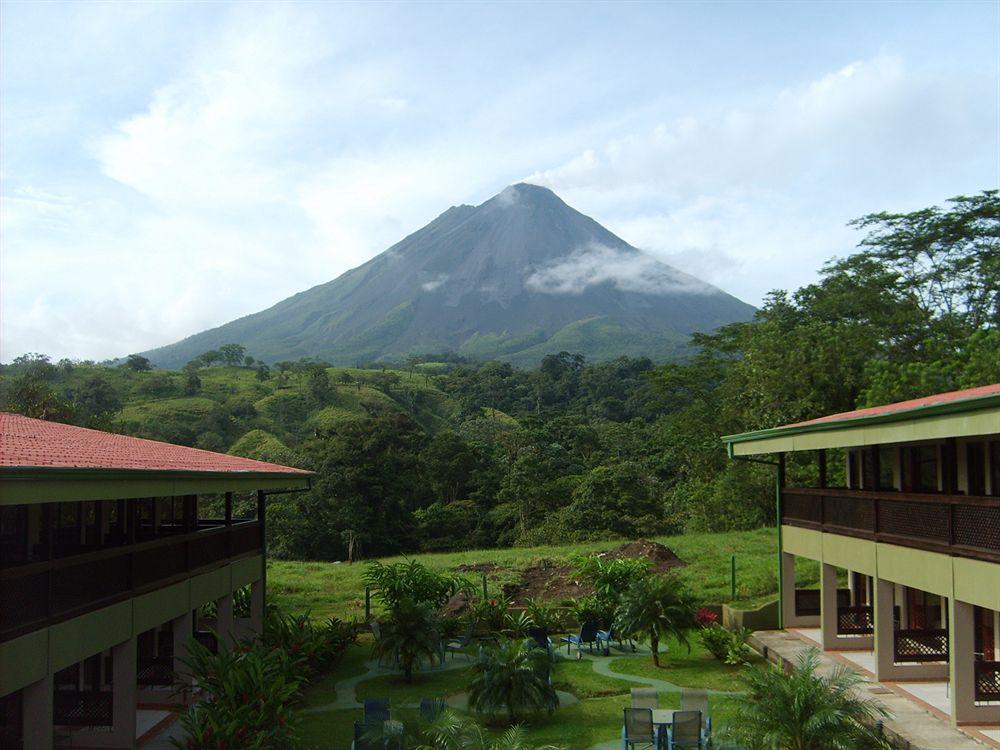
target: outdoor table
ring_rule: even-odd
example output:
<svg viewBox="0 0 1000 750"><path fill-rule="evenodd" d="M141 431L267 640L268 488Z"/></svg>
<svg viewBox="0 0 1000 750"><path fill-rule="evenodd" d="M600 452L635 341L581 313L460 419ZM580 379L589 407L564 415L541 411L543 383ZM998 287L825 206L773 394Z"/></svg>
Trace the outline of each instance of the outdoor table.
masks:
<svg viewBox="0 0 1000 750"><path fill-rule="evenodd" d="M654 725L671 726L672 724L672 718L674 711L673 709L652 709L652 720Z"/></svg>

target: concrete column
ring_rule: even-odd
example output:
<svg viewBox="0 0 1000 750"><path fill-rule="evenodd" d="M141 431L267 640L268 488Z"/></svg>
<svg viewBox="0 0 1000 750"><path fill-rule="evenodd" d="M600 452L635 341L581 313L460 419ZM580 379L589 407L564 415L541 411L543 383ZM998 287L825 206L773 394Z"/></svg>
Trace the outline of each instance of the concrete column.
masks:
<svg viewBox="0 0 1000 750"><path fill-rule="evenodd" d="M951 598L949 602L950 606L949 639L949 661L951 689L951 717L953 722L959 724L989 724L1000 723L1000 705L975 706L974 648L974 605Z"/></svg>
<svg viewBox="0 0 1000 750"><path fill-rule="evenodd" d="M251 585L250 612L250 626L252 633L255 638L263 634L264 616L265 601L264 600L264 585L262 580L256 580ZM793 585L794 583L794 574L793 576Z"/></svg>
<svg viewBox="0 0 1000 750"><path fill-rule="evenodd" d="M53 750L53 723L54 719L53 706L53 680L51 675L22 688L23 734L23 750Z"/></svg>
<svg viewBox="0 0 1000 750"><path fill-rule="evenodd" d="M881 579L876 579L874 589L873 613L874 617L874 647L876 666L876 679L882 681L893 681L897 676L894 664L894 621L893 614L895 585L891 582Z"/></svg>
<svg viewBox="0 0 1000 750"><path fill-rule="evenodd" d="M869 635L838 635L837 630L838 617L837 594L838 589L837 576L837 567L822 562L821 567L821 618L822 642L824 650L868 650L873 648L873 637Z"/></svg>
<svg viewBox="0 0 1000 750"><path fill-rule="evenodd" d="M193 624L194 620L192 611L188 610L185 614L172 620L173 669L175 673L177 681L182 684L181 689L186 693L179 697L186 702L191 697L188 688L194 683L189 670L185 662L189 654L188 644L193 637Z"/></svg>
<svg viewBox="0 0 1000 750"><path fill-rule="evenodd" d="M781 568L783 599L781 603L782 607L784 627L813 628L820 626L820 618L816 616L800 616L796 614L795 601L796 597L795 564L796 556L789 553L782 552L781 561Z"/></svg>
<svg viewBox="0 0 1000 750"><path fill-rule="evenodd" d="M113 680L113 733L121 747L134 747L136 739L137 677L137 638L134 636L112 648Z"/></svg>
<svg viewBox="0 0 1000 750"><path fill-rule="evenodd" d="M217 607L216 630L219 641L219 649L230 648L236 640L236 625L234 617L232 592L216 600Z"/></svg>

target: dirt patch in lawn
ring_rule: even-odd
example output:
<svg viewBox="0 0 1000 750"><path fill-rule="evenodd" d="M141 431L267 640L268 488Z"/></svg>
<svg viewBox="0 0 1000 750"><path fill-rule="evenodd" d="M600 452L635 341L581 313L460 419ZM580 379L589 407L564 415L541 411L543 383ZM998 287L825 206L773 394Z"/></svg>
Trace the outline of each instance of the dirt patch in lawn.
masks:
<svg viewBox="0 0 1000 750"><path fill-rule="evenodd" d="M675 553L664 545L648 540L639 540L626 544L602 554L600 556L609 559L640 558L648 558L652 564L651 568L654 572L663 573L675 568L687 565Z"/></svg>
<svg viewBox="0 0 1000 750"><path fill-rule="evenodd" d="M470 572L492 572L500 569L499 564L484 562L482 563L463 564L454 568L454 570L461 573Z"/></svg>

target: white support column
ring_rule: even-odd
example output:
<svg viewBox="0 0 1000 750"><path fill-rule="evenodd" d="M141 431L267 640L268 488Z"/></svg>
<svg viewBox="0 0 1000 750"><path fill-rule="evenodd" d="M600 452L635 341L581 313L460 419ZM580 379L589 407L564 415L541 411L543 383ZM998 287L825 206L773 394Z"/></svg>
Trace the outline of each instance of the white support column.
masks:
<svg viewBox="0 0 1000 750"><path fill-rule="evenodd" d="M190 671L185 662L189 655L188 644L193 636L193 614L189 609L185 614L172 620L173 669L178 682L190 687L193 683ZM185 690L182 699L186 702L190 697L190 690Z"/></svg>
<svg viewBox="0 0 1000 750"><path fill-rule="evenodd" d="M258 637L263 634L264 616L265 601L264 600L264 585L263 580L256 580L251 585L250 610L250 626L254 638ZM794 570L793 572L793 587L794 585Z"/></svg>
<svg viewBox="0 0 1000 750"><path fill-rule="evenodd" d="M137 679L137 638L134 636L112 648L113 680L113 733L122 747L134 747L136 739Z"/></svg>
<svg viewBox="0 0 1000 750"><path fill-rule="evenodd" d="M893 583L882 579L876 579L874 589L873 613L874 619L874 647L876 666L876 679L882 681L891 681L897 677L894 666L894 647L895 643L894 628L894 595L895 587Z"/></svg>
<svg viewBox="0 0 1000 750"><path fill-rule="evenodd" d="M53 709L53 680L51 675L22 688L23 744L23 750L53 750L53 722L54 718Z"/></svg>
<svg viewBox="0 0 1000 750"><path fill-rule="evenodd" d="M216 630L219 641L219 649L227 649L232 646L236 638L236 626L234 618L233 601L232 592L216 600L217 607Z"/></svg>
<svg viewBox="0 0 1000 750"><path fill-rule="evenodd" d="M959 724L989 724L1000 723L1000 705L975 706L974 639L974 605L951 598L950 602L949 641L949 658L951 693L951 717L953 722Z"/></svg>
<svg viewBox="0 0 1000 750"><path fill-rule="evenodd" d="M873 635L838 635L838 590L837 567L822 562L821 567L821 618L822 642L824 650L869 650L873 648Z"/></svg>

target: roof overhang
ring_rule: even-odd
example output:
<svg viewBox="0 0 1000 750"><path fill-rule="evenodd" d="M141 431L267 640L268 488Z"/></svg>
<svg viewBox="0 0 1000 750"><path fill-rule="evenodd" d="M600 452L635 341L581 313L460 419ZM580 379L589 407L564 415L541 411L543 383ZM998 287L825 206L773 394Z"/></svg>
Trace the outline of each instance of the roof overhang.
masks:
<svg viewBox="0 0 1000 750"><path fill-rule="evenodd" d="M108 499L122 499L247 491L305 490L310 488L313 472L222 472L44 467L4 467L0 472L0 505L27 504Z"/></svg>
<svg viewBox="0 0 1000 750"><path fill-rule="evenodd" d="M951 437L969 437L996 434L1000 433L1000 395L992 395L933 405L897 412L824 422L800 424L726 436L722 438L731 457L735 456L886 444L939 440Z"/></svg>

